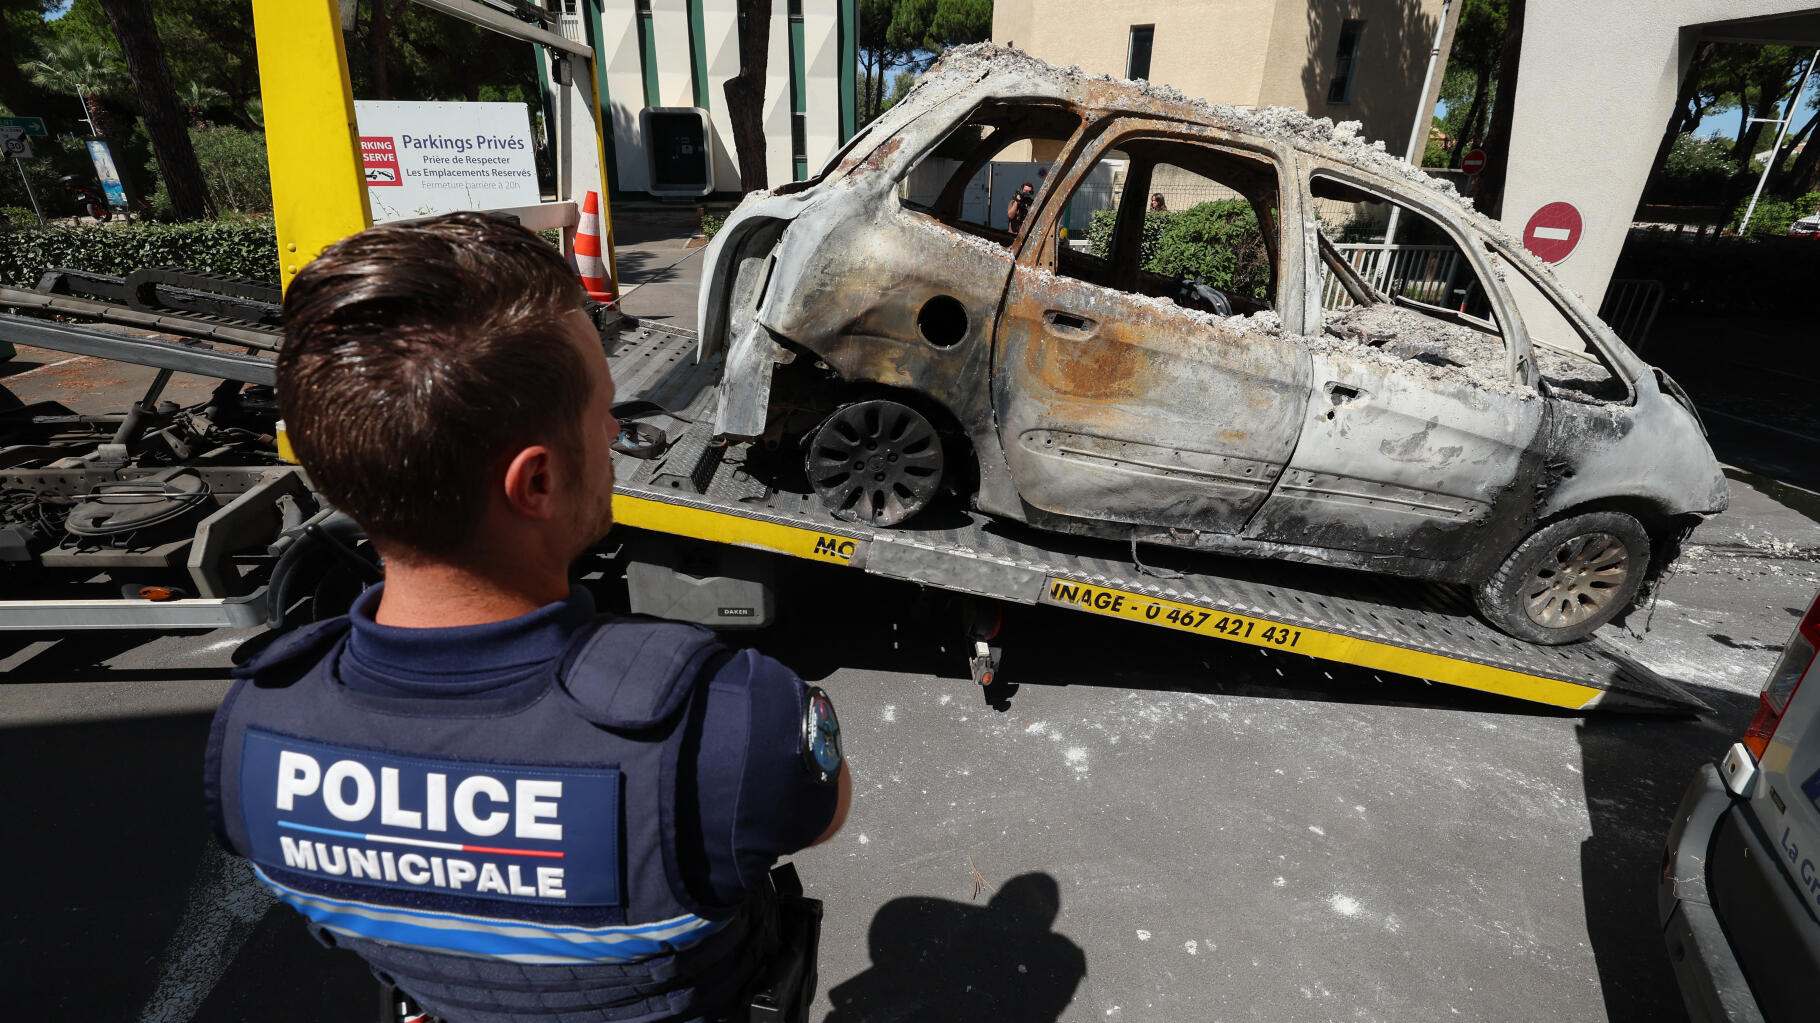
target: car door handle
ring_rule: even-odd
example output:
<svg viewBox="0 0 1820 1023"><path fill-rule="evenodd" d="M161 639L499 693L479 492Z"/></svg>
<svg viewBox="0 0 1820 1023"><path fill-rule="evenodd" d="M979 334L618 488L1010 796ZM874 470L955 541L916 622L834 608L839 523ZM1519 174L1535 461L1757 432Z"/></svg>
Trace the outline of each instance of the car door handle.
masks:
<svg viewBox="0 0 1820 1023"><path fill-rule="evenodd" d="M1058 330L1084 335L1091 333L1096 326L1096 321L1060 310L1047 310L1044 314L1044 320L1050 326Z"/></svg>
<svg viewBox="0 0 1820 1023"><path fill-rule="evenodd" d="M1361 397L1363 392L1357 387L1335 381L1326 382L1325 389L1332 406L1337 407L1356 401Z"/></svg>

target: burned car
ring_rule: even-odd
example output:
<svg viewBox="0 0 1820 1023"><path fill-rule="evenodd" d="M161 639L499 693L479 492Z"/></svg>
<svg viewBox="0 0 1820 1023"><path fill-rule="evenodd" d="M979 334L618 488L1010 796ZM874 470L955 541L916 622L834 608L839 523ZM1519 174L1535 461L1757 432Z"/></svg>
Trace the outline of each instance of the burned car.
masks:
<svg viewBox="0 0 1820 1023"><path fill-rule="evenodd" d="M1664 374L1644 363L1516 241L1443 187L1343 126L1282 109L1246 110L1187 100L1165 88L1053 68L1017 51L985 45L951 50L907 97L853 139L817 176L748 197L712 242L700 304L702 358L725 357L715 431L800 457L805 479L836 516L881 527L903 523L952 492L981 512L1048 530L1326 564L1472 586L1482 615L1507 633L1542 644L1576 640L1629 608L1699 518L1725 509L1729 493L1689 400ZM1005 200L1028 182L1038 186L1026 213Z"/></svg>

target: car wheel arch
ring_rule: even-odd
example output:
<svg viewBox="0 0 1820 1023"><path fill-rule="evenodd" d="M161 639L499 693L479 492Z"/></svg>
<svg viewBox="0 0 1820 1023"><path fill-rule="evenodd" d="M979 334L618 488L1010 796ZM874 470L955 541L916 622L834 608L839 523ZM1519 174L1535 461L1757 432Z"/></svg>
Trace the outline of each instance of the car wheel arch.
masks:
<svg viewBox="0 0 1820 1023"><path fill-rule="evenodd" d="M1704 517L1696 513L1679 511L1663 502L1645 495L1613 494L1579 501L1569 506L1549 510L1516 540L1518 545L1536 532L1562 520L1597 512L1617 512L1638 520L1650 542L1650 560L1640 598L1647 598L1662 576L1663 571L1679 556L1682 543Z"/></svg>

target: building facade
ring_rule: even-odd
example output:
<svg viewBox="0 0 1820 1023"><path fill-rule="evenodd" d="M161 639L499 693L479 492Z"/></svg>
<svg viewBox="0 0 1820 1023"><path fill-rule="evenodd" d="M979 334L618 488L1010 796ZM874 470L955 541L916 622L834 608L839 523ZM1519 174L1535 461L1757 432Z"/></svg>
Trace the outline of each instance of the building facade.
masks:
<svg viewBox="0 0 1820 1023"><path fill-rule="evenodd" d="M1413 132L1424 138L1440 86L1439 68L1424 103L1418 95L1443 9L1443 0L1346 0L1312 3L1307 0L995 0L992 39L1054 64L1174 86L1191 97L1246 106L1287 106L1338 121L1361 120L1365 137L1383 140L1390 151L1403 155ZM1443 63L1457 18L1451 16L1441 44ZM1418 110L1429 112L1417 126Z"/></svg>
<svg viewBox="0 0 1820 1023"><path fill-rule="evenodd" d="M723 87L740 69L739 35L744 5L734 0L575 0L593 6L598 19L599 88L609 180L614 191L628 195L693 196L741 191L736 148ZM857 64L857 0L773 0L763 112L769 185L801 179L827 159L855 130L854 86ZM587 31L580 11L566 19L565 29Z"/></svg>

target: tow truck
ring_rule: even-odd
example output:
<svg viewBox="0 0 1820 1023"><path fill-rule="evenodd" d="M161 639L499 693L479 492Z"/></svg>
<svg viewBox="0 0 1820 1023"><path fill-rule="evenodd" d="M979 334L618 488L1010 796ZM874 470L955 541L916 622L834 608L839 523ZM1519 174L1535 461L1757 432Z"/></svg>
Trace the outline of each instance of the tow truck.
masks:
<svg viewBox="0 0 1820 1023"><path fill-rule="evenodd" d="M1032 530L962 510L937 524L875 529L836 519L814 494L764 470L767 453L754 444L723 443L711 434L720 358L698 359L695 332L601 308L596 311L627 430L616 458L616 571L624 574L630 608L735 629L767 624L775 605L774 558L801 558L955 595L969 608L966 657L975 682L999 681L1006 640L996 634L994 604L1047 605L1261 649L1360 666L1576 711L1702 712L1706 704L1601 637L1550 648L1514 640L1483 623L1457 589L1305 565L1163 550L1144 555L1116 543ZM279 293L269 285L159 268L121 277L54 271L31 290L1 289L0 340L156 368L149 392L122 416L78 416L66 409L22 408L0 414L0 558L37 571L32 599L0 599L0 630L288 628L301 619L339 612L378 571L354 525L314 495L304 471L279 456L273 386ZM327 243L369 226L345 59L332 0L254 0L257 37L287 44L261 50L282 281ZM536 229L559 228L571 249L580 192L604 189L598 90L592 85L600 28L584 3L581 23L562 34L554 18L520 21L473 0L417 0L538 46L559 159L557 201L503 212ZM158 400L173 372L222 380L207 405L182 410Z"/></svg>

